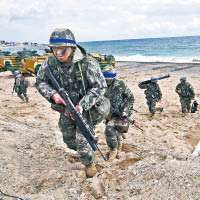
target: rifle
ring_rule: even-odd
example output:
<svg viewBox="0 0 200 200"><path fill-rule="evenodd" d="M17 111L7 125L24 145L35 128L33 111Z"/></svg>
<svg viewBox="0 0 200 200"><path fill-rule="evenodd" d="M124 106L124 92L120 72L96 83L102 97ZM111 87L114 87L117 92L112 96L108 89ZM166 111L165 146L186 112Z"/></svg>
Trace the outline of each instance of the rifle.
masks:
<svg viewBox="0 0 200 200"><path fill-rule="evenodd" d="M124 117L122 117L122 115L118 110L111 107L110 110L111 113L115 114L123 119L127 119L130 124L134 125L134 126L142 131L144 131L144 130L135 124L135 120L131 120L128 116Z"/></svg>
<svg viewBox="0 0 200 200"><path fill-rule="evenodd" d="M13 85L12 96L15 90L16 84L16 79L15 77L14 87Z"/></svg>
<svg viewBox="0 0 200 200"><path fill-rule="evenodd" d="M191 109L191 113L195 113L198 109L197 108L199 104L198 105L197 101L193 101Z"/></svg>
<svg viewBox="0 0 200 200"><path fill-rule="evenodd" d="M53 74L50 68L48 67L46 67L46 74L51 81L53 85L60 95L64 100L67 106L68 111L72 114L72 116L75 120L83 135L87 140L93 150L94 151L98 150L105 161L107 161L107 159L103 153L98 146L96 138L94 137L95 133L94 131L88 123L83 117L81 113L78 111L77 111L70 98L67 92L61 87L56 79Z"/></svg>
<svg viewBox="0 0 200 200"><path fill-rule="evenodd" d="M147 80L142 82L139 84L142 85L148 84L152 82L151 80ZM168 75L163 76L156 79L159 80L164 79L170 77L169 73Z"/></svg>

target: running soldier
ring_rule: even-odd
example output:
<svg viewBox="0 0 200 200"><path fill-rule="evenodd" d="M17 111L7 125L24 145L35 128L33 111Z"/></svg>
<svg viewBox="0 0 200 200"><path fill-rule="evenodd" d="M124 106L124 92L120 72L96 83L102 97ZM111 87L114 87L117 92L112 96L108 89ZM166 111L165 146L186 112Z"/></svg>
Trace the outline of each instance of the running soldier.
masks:
<svg viewBox="0 0 200 200"><path fill-rule="evenodd" d="M36 79L36 87L42 96L46 98L49 102L62 108L66 105L65 101L63 99L53 86L46 73L45 69L48 66L57 80L66 91L68 94L77 110L87 119L91 126L95 127L95 125L101 122L108 115L110 107L110 101L103 95L107 86L103 75L100 69L99 63L95 59L88 55L82 47L76 44L75 38L70 29L62 29L55 29L50 36L49 47L53 50L53 55L48 57L39 70ZM94 163L94 154L89 144L86 139L82 134L76 122L65 106L60 115L59 123L59 127L63 135L63 139L69 148L77 151L81 161L85 166L86 177L92 177L98 172Z"/></svg>
<svg viewBox="0 0 200 200"><path fill-rule="evenodd" d="M184 117L186 113L186 109L188 113L189 111L190 113L191 105L191 100L194 99L195 95L194 90L191 84L186 81L186 77L181 77L180 79L180 83L177 85L175 90L178 95L179 95L180 99L181 107L183 115Z"/></svg>
<svg viewBox="0 0 200 200"><path fill-rule="evenodd" d="M134 97L131 91L124 82L123 80L116 79L116 72L114 67L110 65L106 65L108 66L104 67L103 72L108 87L106 92L105 95L110 101L111 105L111 109L109 114L106 119L106 127L105 131L106 139L107 144L110 149L108 153L108 160L111 162L115 159L117 155L120 150L121 144L121 136L126 139L125 133L127 133L128 132L129 124L126 118L131 116L133 109Z"/></svg>
<svg viewBox="0 0 200 200"><path fill-rule="evenodd" d="M15 71L14 74L16 75L14 84L13 91L15 91L16 92L18 97L24 102L24 101L28 102L29 100L27 94L28 80L26 80L21 72L17 71Z"/></svg>

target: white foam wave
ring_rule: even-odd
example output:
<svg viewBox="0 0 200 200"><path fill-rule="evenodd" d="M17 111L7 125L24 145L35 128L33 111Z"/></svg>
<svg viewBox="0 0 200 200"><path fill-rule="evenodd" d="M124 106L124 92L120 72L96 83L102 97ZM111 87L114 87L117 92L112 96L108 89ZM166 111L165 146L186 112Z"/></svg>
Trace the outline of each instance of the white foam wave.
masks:
<svg viewBox="0 0 200 200"><path fill-rule="evenodd" d="M138 54L137 55L129 56L115 56L116 61L128 61L145 62L163 62L180 63L200 63L200 57L190 56L175 57L171 56L145 56Z"/></svg>

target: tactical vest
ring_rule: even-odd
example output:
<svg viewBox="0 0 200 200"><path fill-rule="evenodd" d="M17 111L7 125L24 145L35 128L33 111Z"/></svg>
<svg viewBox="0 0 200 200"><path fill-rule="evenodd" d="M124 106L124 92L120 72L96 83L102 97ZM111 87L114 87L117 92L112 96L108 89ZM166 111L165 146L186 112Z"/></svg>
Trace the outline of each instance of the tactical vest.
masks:
<svg viewBox="0 0 200 200"><path fill-rule="evenodd" d="M68 93L73 103L76 105L82 98L86 94L89 87L89 84L86 77L86 73L88 66L88 57L85 57L84 59L73 64L72 71L66 73L63 65L56 60L56 58L52 56L53 57L49 57L48 63L55 77L60 84Z"/></svg>

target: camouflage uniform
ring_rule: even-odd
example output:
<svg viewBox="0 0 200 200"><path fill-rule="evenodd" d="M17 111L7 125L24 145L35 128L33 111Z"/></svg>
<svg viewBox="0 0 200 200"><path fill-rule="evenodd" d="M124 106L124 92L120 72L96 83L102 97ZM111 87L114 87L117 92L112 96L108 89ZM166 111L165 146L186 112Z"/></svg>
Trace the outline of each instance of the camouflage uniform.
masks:
<svg viewBox="0 0 200 200"><path fill-rule="evenodd" d="M116 110L120 113L121 113L125 112L127 116L130 116L132 113L133 109L134 97L131 91L126 85L123 80L113 79L112 83L108 87L107 92L106 90L105 96L110 100L111 106L114 110ZM106 134L106 138L107 144L110 149L114 149L120 146L121 134L119 130L117 129L115 125L118 120L119 120L119 116L112 114L111 117L111 119L107 120L105 134Z"/></svg>
<svg viewBox="0 0 200 200"><path fill-rule="evenodd" d="M181 93L179 94L180 100L182 111L182 113L186 113L186 110L190 111L191 99L193 99L195 96L194 90L191 84L187 82L183 83L185 84L180 83L177 85L175 91L178 93L178 92L176 91L181 90Z"/></svg>
<svg viewBox="0 0 200 200"><path fill-rule="evenodd" d="M27 93L28 82L24 77L22 74L18 74L15 78L15 84L14 82L15 86L14 85L15 89L15 93L16 92L18 97L24 101L25 98L26 102L28 102L28 98Z"/></svg>
<svg viewBox="0 0 200 200"><path fill-rule="evenodd" d="M156 83L150 82L152 83L141 85L139 83L139 87L142 89L146 89L144 93L145 93L147 101L147 103L150 113L154 115L156 111L156 102L159 102L161 100L162 96L162 95L159 85Z"/></svg>
<svg viewBox="0 0 200 200"><path fill-rule="evenodd" d="M77 45L76 49L74 53L73 60L70 66L66 66L59 62L54 55L47 58L46 60L40 68L37 75L36 82L36 87L40 94L44 97L51 103L53 103L51 96L56 92L48 78L45 73L45 68L48 66L52 71L54 75L57 80L68 93L72 101L75 105L79 104L83 109L83 116L88 119L89 123L95 126L97 124L103 120L108 113L110 108L110 104L108 99L103 96L107 86L99 65L95 59L90 56L88 56L83 48ZM81 162L86 166L90 166L94 159L94 154L89 144L85 138L82 134L75 121L61 113L59 121L59 126L63 134L63 139L67 146L72 149L77 150L80 156ZM89 110L91 115L91 120L89 120Z"/></svg>

